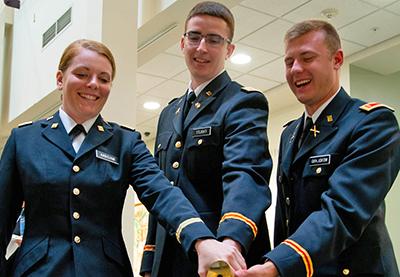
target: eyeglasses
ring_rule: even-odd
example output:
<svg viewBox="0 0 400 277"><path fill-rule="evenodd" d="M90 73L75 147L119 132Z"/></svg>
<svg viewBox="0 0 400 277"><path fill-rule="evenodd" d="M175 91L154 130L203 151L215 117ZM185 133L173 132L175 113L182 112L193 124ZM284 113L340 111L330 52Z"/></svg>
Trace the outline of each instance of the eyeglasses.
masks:
<svg viewBox="0 0 400 277"><path fill-rule="evenodd" d="M206 43L211 46L218 46L224 44L225 40L229 45L232 42L228 39L223 37L217 34L209 34L203 35L199 32L194 31L190 31L183 34L188 40L190 45L192 46L196 46L200 45L201 40L204 38Z"/></svg>

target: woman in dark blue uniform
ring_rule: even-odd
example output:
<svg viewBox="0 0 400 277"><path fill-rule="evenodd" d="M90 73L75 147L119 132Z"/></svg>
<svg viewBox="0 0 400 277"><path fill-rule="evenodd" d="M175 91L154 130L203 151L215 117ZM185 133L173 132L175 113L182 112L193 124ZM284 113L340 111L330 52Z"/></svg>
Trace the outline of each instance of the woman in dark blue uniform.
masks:
<svg viewBox="0 0 400 277"><path fill-rule="evenodd" d="M194 247L199 255L199 271L203 273L213 259L225 259L237 268L244 262L240 254L233 249L225 248L215 251L222 243L209 239L214 237L192 206L177 188L171 186L160 170L137 132L104 120L100 113L108 97L115 72L115 62L109 49L101 43L87 40L78 40L66 48L61 59L56 77L58 90L62 91L62 106L52 117L32 123L26 123L13 130L4 149L0 163L0 275L5 276L6 264L13 276L133 276L132 270L121 233L121 215L127 188L132 185L140 199L150 212L156 216L177 239L188 253L194 253ZM8 264L4 258L5 250L21 208L24 199L26 224L23 243L12 264Z"/></svg>

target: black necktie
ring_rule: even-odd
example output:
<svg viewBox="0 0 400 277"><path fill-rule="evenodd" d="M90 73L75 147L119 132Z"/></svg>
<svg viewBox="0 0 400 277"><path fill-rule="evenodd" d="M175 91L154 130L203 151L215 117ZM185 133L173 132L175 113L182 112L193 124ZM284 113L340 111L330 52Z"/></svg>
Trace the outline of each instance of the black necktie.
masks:
<svg viewBox="0 0 400 277"><path fill-rule="evenodd" d="M71 141L75 141L74 140L79 134L84 133L86 136L86 131L82 125L80 124L76 124L78 125L75 125L73 129L69 132L69 135L71 139Z"/></svg>
<svg viewBox="0 0 400 277"><path fill-rule="evenodd" d="M302 132L298 142L298 148L300 148L304 142L307 136L310 132L310 130L313 124L312 118L311 117L307 117L305 126Z"/></svg>
<svg viewBox="0 0 400 277"><path fill-rule="evenodd" d="M194 91L192 91L187 95L186 96L186 100L184 108L184 117L185 119L189 111L192 104L196 98L196 93L195 95Z"/></svg>

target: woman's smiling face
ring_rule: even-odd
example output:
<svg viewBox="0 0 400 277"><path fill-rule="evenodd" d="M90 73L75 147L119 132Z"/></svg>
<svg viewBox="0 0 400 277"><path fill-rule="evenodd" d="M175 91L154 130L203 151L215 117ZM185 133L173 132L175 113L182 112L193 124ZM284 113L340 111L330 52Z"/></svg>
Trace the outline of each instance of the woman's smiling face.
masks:
<svg viewBox="0 0 400 277"><path fill-rule="evenodd" d="M62 90L62 108L76 123L81 123L98 115L101 111L107 100L111 89L112 79L112 74L113 70L110 61L104 56L94 51L80 47L79 53L74 57L66 70L62 71L58 71L56 76L58 89Z"/></svg>

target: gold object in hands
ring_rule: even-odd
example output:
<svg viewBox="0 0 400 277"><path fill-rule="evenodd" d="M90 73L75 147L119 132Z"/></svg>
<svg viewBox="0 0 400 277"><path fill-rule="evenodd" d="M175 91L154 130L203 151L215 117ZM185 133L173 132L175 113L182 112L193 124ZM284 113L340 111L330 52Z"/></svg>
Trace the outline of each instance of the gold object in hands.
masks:
<svg viewBox="0 0 400 277"><path fill-rule="evenodd" d="M216 261L211 264L209 268L207 273L207 277L234 277L234 275L229 265L229 264L224 261L220 260L221 261Z"/></svg>

